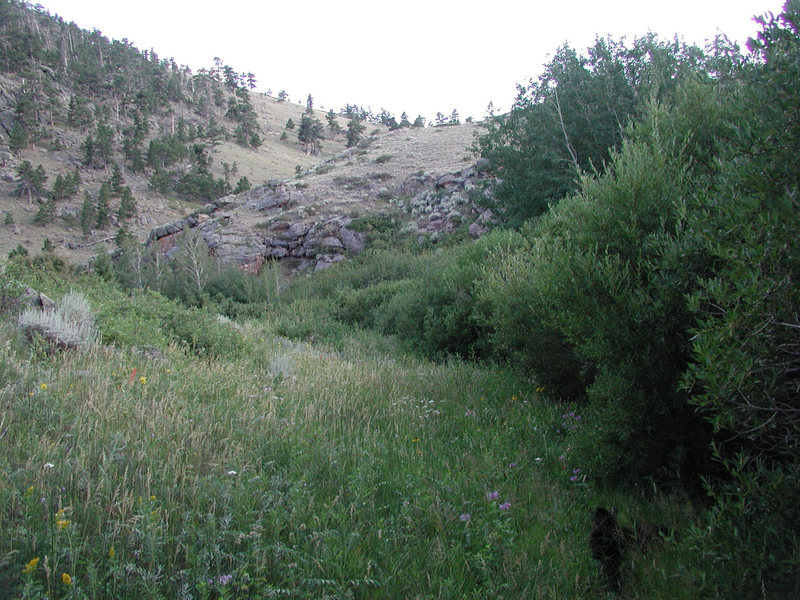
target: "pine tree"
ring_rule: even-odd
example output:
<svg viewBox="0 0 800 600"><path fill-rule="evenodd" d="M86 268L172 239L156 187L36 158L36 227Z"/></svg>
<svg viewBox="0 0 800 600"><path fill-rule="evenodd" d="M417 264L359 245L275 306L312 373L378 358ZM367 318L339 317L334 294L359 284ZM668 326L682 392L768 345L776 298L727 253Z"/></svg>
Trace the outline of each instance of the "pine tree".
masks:
<svg viewBox="0 0 800 600"><path fill-rule="evenodd" d="M28 146L28 137L26 129L21 119L17 119L9 133L9 137L8 144L11 151L16 153Z"/></svg>
<svg viewBox="0 0 800 600"><path fill-rule="evenodd" d="M39 165L34 169L31 163L26 160L17 167L16 172L20 180L16 192L19 197L27 194L29 203L32 203L34 194L38 195L43 192L47 176L42 165Z"/></svg>
<svg viewBox="0 0 800 600"><path fill-rule="evenodd" d="M120 222L133 217L137 214L137 207L135 199L132 194L130 187L125 186L122 191L121 195L121 199L117 215Z"/></svg>
<svg viewBox="0 0 800 600"><path fill-rule="evenodd" d="M321 122L308 116L303 115L300 126L298 130L298 140L303 144L305 153L317 154L320 148L320 142L323 136L323 126Z"/></svg>
<svg viewBox="0 0 800 600"><path fill-rule="evenodd" d="M407 113L404 111L401 115L400 127L402 128L406 128L411 126Z"/></svg>
<svg viewBox="0 0 800 600"><path fill-rule="evenodd" d="M58 174L55 180L52 188L50 192L50 198L56 201L64 200L67 196L66 195L66 191L67 183L65 178L60 174Z"/></svg>
<svg viewBox="0 0 800 600"><path fill-rule="evenodd" d="M127 226L124 222L119 228L115 236L115 244L118 249L123 249L134 243L134 239Z"/></svg>
<svg viewBox="0 0 800 600"><path fill-rule="evenodd" d="M290 118L289 118L286 123L285 128L287 130L292 130L295 128L295 124L293 120Z"/></svg>
<svg viewBox="0 0 800 600"><path fill-rule="evenodd" d="M311 94L309 94L307 98L307 102L306 103L307 107L306 110L306 114L311 115L315 114L314 113L313 108L313 98Z"/></svg>
<svg viewBox="0 0 800 600"><path fill-rule="evenodd" d="M242 193L250 189L251 185L247 177L243 175L237 183L236 187L233 191L233 194L237 194Z"/></svg>
<svg viewBox="0 0 800 600"><path fill-rule="evenodd" d="M346 147L353 147L358 143L366 127L359 117L353 114L349 121L346 136L347 140Z"/></svg>
<svg viewBox="0 0 800 600"><path fill-rule="evenodd" d="M107 182L104 182L101 186L98 195L96 207L96 216L95 223L98 229L102 229L110 224L110 209L109 205L110 193L110 188Z"/></svg>
<svg viewBox="0 0 800 600"><path fill-rule="evenodd" d="M124 186L124 180L119 166L115 161L113 170L110 181L112 196L115 197L119 197L122 195Z"/></svg>
<svg viewBox="0 0 800 600"><path fill-rule="evenodd" d="M341 131L341 127L338 122L338 120L333 110L334 109L330 109L326 115L326 121L327 121L330 134L330 138L333 139L336 134Z"/></svg>
<svg viewBox="0 0 800 600"><path fill-rule="evenodd" d="M39 225L45 225L51 223L55 217L55 202L51 195L45 201L41 203L39 209L34 217L34 222Z"/></svg>
<svg viewBox="0 0 800 600"><path fill-rule="evenodd" d="M88 191L84 192L84 198L80 215L80 222L82 233L87 236L92 231L92 226L96 221L96 214L95 205Z"/></svg>

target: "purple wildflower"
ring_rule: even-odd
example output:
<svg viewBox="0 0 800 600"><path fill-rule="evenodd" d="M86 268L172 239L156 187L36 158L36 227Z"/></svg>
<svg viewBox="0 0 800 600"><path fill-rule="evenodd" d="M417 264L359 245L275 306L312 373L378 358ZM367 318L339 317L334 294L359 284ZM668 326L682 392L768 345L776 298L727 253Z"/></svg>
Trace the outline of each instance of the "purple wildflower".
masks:
<svg viewBox="0 0 800 600"><path fill-rule="evenodd" d="M505 503L499 505L499 509L505 511L507 511L511 509L511 503L510 501L506 501Z"/></svg>
<svg viewBox="0 0 800 600"><path fill-rule="evenodd" d="M514 468L518 466L518 462L514 461L509 464L509 469Z"/></svg>
<svg viewBox="0 0 800 600"><path fill-rule="evenodd" d="M490 491L492 492L487 492L485 496L487 500L487 501L491 501L495 500L500 497L499 496L499 492L497 491Z"/></svg>
<svg viewBox="0 0 800 600"><path fill-rule="evenodd" d="M222 585L226 585L233 579L233 575L229 574L224 574L226 575L220 575L218 579L219 584Z"/></svg>
<svg viewBox="0 0 800 600"><path fill-rule="evenodd" d="M465 414L465 416L469 417L473 417L476 416L476 412L472 409L466 409Z"/></svg>
<svg viewBox="0 0 800 600"><path fill-rule="evenodd" d="M471 515L468 513L462 513L459 517L459 519L463 522L469 522L471 518Z"/></svg>

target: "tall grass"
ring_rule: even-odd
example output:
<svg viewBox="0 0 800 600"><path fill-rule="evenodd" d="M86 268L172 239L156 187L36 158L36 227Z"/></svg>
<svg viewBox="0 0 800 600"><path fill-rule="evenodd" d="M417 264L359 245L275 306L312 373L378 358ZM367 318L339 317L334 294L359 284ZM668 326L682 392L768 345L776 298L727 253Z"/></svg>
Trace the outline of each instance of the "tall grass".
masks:
<svg viewBox="0 0 800 600"><path fill-rule="evenodd" d="M148 360L120 333L113 342L84 353L39 354L21 339L10 320L0 327L0 371L3 405L0 422L0 598L269 598L570 598L603 597L586 541L593 504L613 501L628 518L658 517L674 527L690 518L682 504L606 494L575 476L570 456L570 429L561 425L566 408L546 401L546 393L525 378L501 368L458 361L436 364L395 352L390 341L370 333L352 332L335 349L276 338L269 324L222 325L247 353L198 352L170 336L155 339L159 354ZM690 597L691 581L673 543L661 551L633 562L626 572L629 597ZM144 327L158 304L148 295L133 296L140 310L116 311L116 289L94 280L84 280L102 325L121 333Z"/></svg>

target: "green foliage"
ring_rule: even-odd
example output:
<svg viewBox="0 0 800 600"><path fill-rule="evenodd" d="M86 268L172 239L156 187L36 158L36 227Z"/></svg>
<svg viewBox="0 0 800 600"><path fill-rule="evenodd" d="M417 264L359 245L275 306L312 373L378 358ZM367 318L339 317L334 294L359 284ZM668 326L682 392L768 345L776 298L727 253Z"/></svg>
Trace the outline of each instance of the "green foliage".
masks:
<svg viewBox="0 0 800 600"><path fill-rule="evenodd" d="M356 146L362 138L363 134L366 129L366 125L362 121L360 117L353 115L348 122L346 137L347 141L345 146L349 148Z"/></svg>
<svg viewBox="0 0 800 600"><path fill-rule="evenodd" d="M34 218L34 222L39 225L46 225L53 222L56 208L54 199L51 196L41 202L38 210Z"/></svg>
<svg viewBox="0 0 800 600"><path fill-rule="evenodd" d="M245 175L238 180L237 184L232 193L235 194L239 194L244 192L250 189L251 185L249 181Z"/></svg>
<svg viewBox="0 0 800 600"><path fill-rule="evenodd" d="M117 214L118 220L122 221L136 216L137 212L137 205L130 188L126 186L122 189L120 202Z"/></svg>
<svg viewBox="0 0 800 600"><path fill-rule="evenodd" d="M709 490L713 503L704 520L688 530L695 561L693 570L700 583L700 592L726 598L733 597L745 599L776 598L792 598L800 595L800 581L797 577L796 558L800 552L800 539L796 536L800 523L800 509L796 500L800 491L800 482L796 471L770 467L761 460L740 456L722 461L732 480L714 486Z"/></svg>
<svg viewBox="0 0 800 600"><path fill-rule="evenodd" d="M109 184L104 181L99 189L95 208L95 224L97 229L103 229L110 224L110 200L111 192Z"/></svg>
<svg viewBox="0 0 800 600"><path fill-rule="evenodd" d="M88 235L90 233L93 226L97 220L97 214L95 204L88 191L85 191L80 214L80 222L81 230L84 236Z"/></svg>
<svg viewBox="0 0 800 600"><path fill-rule="evenodd" d="M89 129L93 124L93 112L89 105L89 101L87 98L75 95L71 95L67 115L67 121L70 126L82 130Z"/></svg>
<svg viewBox="0 0 800 600"><path fill-rule="evenodd" d="M16 169L16 173L19 179L15 193L20 197L27 196L30 203L35 195L43 194L47 176L43 166L39 164L35 169L29 161L25 160Z"/></svg>
<svg viewBox="0 0 800 600"><path fill-rule="evenodd" d="M22 244L18 244L17 247L10 251L8 255L9 260L19 257L20 258L28 257L29 253L28 251Z"/></svg>
<svg viewBox="0 0 800 600"><path fill-rule="evenodd" d="M8 144L9 148L12 152L17 152L27 147L29 143L28 133L22 121L18 119L15 121L9 134Z"/></svg>
<svg viewBox="0 0 800 600"><path fill-rule="evenodd" d="M493 191L494 201L487 202L504 224L518 228L526 220L541 214L551 205L577 189L580 173L602 172L609 160L609 152L621 145L623 130L629 121L642 115L648 100L671 99L683 80L703 70L702 53L698 48L679 43L662 42L650 33L647 37L635 39L631 48L611 39L599 38L584 58L568 45L560 47L540 78L528 88L521 87L513 108L508 114L486 119L488 133L478 138L474 151L489 160L489 172L503 180Z"/></svg>
<svg viewBox="0 0 800 600"><path fill-rule="evenodd" d="M304 114L298 129L298 139L304 148L304 152L312 154L317 154L321 147L321 141L323 137L324 128L322 123L318 120Z"/></svg>
<svg viewBox="0 0 800 600"><path fill-rule="evenodd" d="M591 476L608 483L644 476L654 477L663 482L691 481L692 474L701 471L709 436L677 388L688 359L688 330L693 318L684 299L704 265L702 253L678 239L684 225L681 220L691 181L680 162L667 160L669 141L651 140L651 144L626 143L619 154L613 154L607 175L583 181L581 193L562 201L525 233L529 241L517 251L500 258L498 267L488 274L480 295L488 306L495 342L505 356L532 370L550 393L591 402L597 419L576 442L576 450Z"/></svg>

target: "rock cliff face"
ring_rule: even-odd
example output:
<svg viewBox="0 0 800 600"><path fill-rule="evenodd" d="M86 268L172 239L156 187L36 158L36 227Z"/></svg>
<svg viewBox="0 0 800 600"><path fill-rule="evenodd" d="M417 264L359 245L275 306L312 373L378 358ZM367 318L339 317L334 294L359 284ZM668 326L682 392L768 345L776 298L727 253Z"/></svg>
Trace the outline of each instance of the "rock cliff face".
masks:
<svg viewBox="0 0 800 600"><path fill-rule="evenodd" d="M294 259L293 268L298 271L321 269L345 259L345 252L356 254L364 249L364 234L346 228L352 221L350 217L336 216L315 220L302 220L290 221L281 218L281 214L287 206L305 201L302 193L296 190L289 190L282 183L258 187L237 196L228 196L206 207L206 211L153 229L147 244L155 244L169 259L177 250L177 238L183 231L193 228L198 230L214 255L224 262L237 265L246 272L252 274L258 273L266 260ZM278 219L264 220L272 216Z"/></svg>

